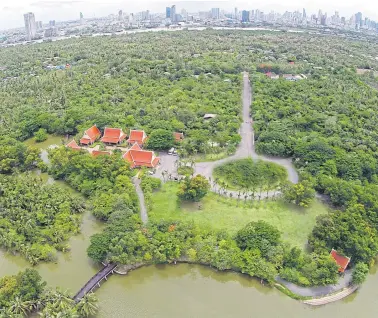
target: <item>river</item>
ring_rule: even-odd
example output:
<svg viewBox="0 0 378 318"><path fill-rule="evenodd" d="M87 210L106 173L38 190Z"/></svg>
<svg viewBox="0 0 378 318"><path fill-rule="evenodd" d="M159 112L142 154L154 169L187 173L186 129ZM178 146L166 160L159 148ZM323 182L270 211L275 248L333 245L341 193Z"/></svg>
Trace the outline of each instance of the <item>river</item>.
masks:
<svg viewBox="0 0 378 318"><path fill-rule="evenodd" d="M367 281L358 292L341 301L317 308L312 308L292 299L275 289L264 286L257 280L243 275L230 272L219 272L207 267L196 265L182 264L178 265L165 265L145 267L131 272L126 276L113 275L96 291L100 304L99 318L136 317L238 317L291 318L296 317L313 318L317 317L330 318L338 317L349 318L363 318L374 317L378 315L378 280L377 265L373 268ZM81 234L71 238L69 243L72 248L68 253L59 255L57 263L40 264L35 267L50 286L59 286L75 294L100 267L92 263L86 255L86 249L89 244L89 236L102 230L103 224L95 220L88 212L83 217L83 221ZM0 277L5 275L14 274L30 266L22 257L0 251ZM60 186L69 187L63 183L58 182ZM50 146L53 141L45 143Z"/></svg>

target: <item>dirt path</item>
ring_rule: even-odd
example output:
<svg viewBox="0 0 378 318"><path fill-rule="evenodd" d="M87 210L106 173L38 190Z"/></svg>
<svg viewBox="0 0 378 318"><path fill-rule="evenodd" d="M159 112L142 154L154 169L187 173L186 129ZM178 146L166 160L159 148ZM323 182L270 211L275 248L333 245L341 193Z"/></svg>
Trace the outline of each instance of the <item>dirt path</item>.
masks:
<svg viewBox="0 0 378 318"><path fill-rule="evenodd" d="M240 130L241 141L234 155L227 158L211 162L205 162L197 163L195 167L195 174L200 174L206 177L207 179L212 178L212 174L215 167L231 161L250 157L256 160L260 159L260 160L272 162L281 165L287 170L289 182L298 183L299 178L290 158L281 158L258 155L255 150L254 139L254 133L252 123L252 119L250 115L252 98L252 92L248 73L243 73L243 90L242 94L243 108L243 121ZM277 191L270 191L267 193L262 193L261 198L274 196L280 192ZM228 195L231 193L234 197L238 195L238 191L227 191ZM212 190L216 193L217 188L212 186Z"/></svg>

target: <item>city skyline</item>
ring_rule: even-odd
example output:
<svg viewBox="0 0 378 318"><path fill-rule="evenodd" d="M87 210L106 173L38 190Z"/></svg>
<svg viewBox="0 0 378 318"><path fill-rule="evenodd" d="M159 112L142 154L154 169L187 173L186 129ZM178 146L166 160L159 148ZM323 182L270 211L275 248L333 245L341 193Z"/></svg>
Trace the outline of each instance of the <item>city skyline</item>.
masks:
<svg viewBox="0 0 378 318"><path fill-rule="evenodd" d="M348 19L353 14L360 11L364 16L374 20L378 20L378 14L369 14L374 12L373 8L376 8L375 12L378 12L378 3L376 4L371 1L359 2L354 0L340 1L333 1L331 6L323 1L316 2L316 7L312 4L308 2L299 2L302 4L295 4L298 0L287 0L285 5L281 4L276 4L267 2L263 5L238 1L172 1L170 2L164 1L142 0L137 3L127 4L118 0L114 0L110 3L106 3L94 0L64 0L60 1L56 0L31 2L30 0L14 0L11 6L4 7L0 9L0 30L23 27L23 15L29 11L33 12L38 20L42 20L45 23L52 19L59 21L76 20L80 11L88 18L99 17L117 13L120 10L129 13L148 10L153 13L165 13L166 7L171 7L175 4L177 12L181 12L182 9L192 12L204 10L211 10L211 8L220 8L220 10L231 11L236 6L243 10L248 10L259 9L263 11L274 11L282 14L286 11L302 11L304 7L308 16L315 14L320 10L331 15L336 11L340 12L340 16L344 16ZM364 10L364 8L369 8L369 10Z"/></svg>

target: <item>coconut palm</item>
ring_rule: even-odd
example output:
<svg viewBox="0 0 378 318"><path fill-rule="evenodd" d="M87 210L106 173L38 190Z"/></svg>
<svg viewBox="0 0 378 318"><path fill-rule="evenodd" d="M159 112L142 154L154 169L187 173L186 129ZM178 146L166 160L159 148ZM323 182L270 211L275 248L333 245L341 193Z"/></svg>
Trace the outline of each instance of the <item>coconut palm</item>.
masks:
<svg viewBox="0 0 378 318"><path fill-rule="evenodd" d="M63 311L67 309L71 308L74 302L67 291L63 291L57 290L51 294L49 298L49 302L51 303L53 308L57 310Z"/></svg>
<svg viewBox="0 0 378 318"><path fill-rule="evenodd" d="M33 303L30 301L23 301L22 298L18 297L17 297L12 301L10 302L9 307L9 313L17 315L28 316L33 307Z"/></svg>
<svg viewBox="0 0 378 318"><path fill-rule="evenodd" d="M83 317L88 317L97 313L98 309L98 303L97 305L98 300L94 293L88 293L83 297L77 305L76 308L77 308L77 312Z"/></svg>

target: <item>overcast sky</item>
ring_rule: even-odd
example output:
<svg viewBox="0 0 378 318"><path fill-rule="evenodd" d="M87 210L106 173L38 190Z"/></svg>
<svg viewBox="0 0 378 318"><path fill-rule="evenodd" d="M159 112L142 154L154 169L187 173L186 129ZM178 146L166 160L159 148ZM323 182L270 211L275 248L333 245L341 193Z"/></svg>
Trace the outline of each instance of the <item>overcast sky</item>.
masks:
<svg viewBox="0 0 378 318"><path fill-rule="evenodd" d="M152 12L164 12L166 6L176 5L178 13L184 8L191 12L202 10L207 10L213 7L218 7L222 9L231 9L236 6L240 11L244 9L249 10L258 8L264 11L275 10L279 12L298 10L306 8L307 14L316 13L319 9L330 14L335 11L339 11L341 16L345 16L349 18L353 13L360 11L366 16L378 20L378 0L281 0L249 1L238 0L234 1L200 1L196 0L192 1L137 0L137 1L128 0L0 0L0 30L23 26L23 14L30 11L35 13L36 19L45 22L53 19L58 21L74 19L78 19L80 11L84 13L84 17L94 17L105 16L112 13L116 13L121 9L126 13L148 10Z"/></svg>

